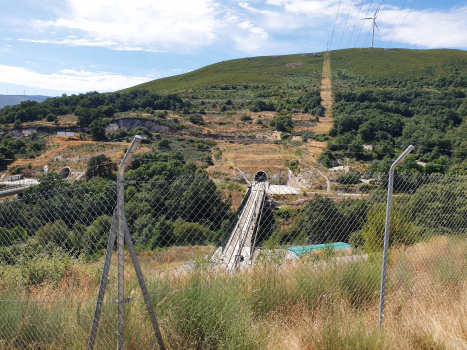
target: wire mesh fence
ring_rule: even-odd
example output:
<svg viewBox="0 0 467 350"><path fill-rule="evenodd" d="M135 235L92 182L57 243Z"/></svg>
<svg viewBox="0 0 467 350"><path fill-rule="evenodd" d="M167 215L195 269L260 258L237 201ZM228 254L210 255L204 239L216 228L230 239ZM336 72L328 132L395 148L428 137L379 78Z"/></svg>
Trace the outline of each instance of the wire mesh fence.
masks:
<svg viewBox="0 0 467 350"><path fill-rule="evenodd" d="M166 165L162 174L142 180L137 171L130 171L124 183L124 215L166 349L316 349L331 336L337 315L345 322L360 319L366 324L377 325L387 199L388 174L342 173L328 177L313 171L301 175L256 173L230 178L213 178L201 171L190 172L190 163L176 169ZM99 293L110 233L119 229L117 191L119 183L98 178L68 182L49 175L38 179L38 183L25 189L20 197L0 203L0 348L80 349L88 347L96 306L102 307L94 349L114 349L119 337L118 305L124 305L124 347L130 349L158 348L158 341L147 310L130 250L124 252L124 301L118 298L117 243L110 245L107 287L102 298ZM390 325L399 322L404 314L414 312L416 307L431 308L443 301L448 309L464 297L467 278L467 177L395 173L387 276L385 321ZM385 345L379 333L363 333L375 344ZM339 325L337 333L346 332L347 326ZM143 163L137 168L154 166Z"/></svg>

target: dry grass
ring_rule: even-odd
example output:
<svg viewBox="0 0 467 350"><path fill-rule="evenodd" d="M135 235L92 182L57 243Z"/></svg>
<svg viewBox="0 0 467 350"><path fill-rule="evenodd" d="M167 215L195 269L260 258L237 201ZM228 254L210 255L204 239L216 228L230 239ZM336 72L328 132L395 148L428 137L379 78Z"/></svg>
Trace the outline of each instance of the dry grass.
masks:
<svg viewBox="0 0 467 350"><path fill-rule="evenodd" d="M72 114L68 114L70 115L63 115L58 117L59 121L58 127L62 128L71 127L75 127L79 125L77 123L78 117ZM49 127L53 128L57 125L53 123L55 122L47 122L45 118L42 120L25 122L21 124L22 128L30 128L45 127Z"/></svg>
<svg viewBox="0 0 467 350"><path fill-rule="evenodd" d="M325 58L323 65L323 70L321 88L321 97L323 101L323 106L326 108L325 115L326 118L332 118L332 105L333 101L332 97L331 72L331 59L328 51Z"/></svg>
<svg viewBox="0 0 467 350"><path fill-rule="evenodd" d="M377 330L380 259L364 259L354 263L344 260L336 260L334 255L313 254L295 263L280 265L259 263L255 268L234 275L204 268L192 270L186 267L187 261L201 261L214 247L175 247L162 251L138 254L169 349L303 349L307 350L334 349L411 349L415 350L442 349L467 349L467 274L465 273L467 244L460 238L435 237L430 242L420 243L407 249L395 249L391 252L384 328L383 332ZM10 340L0 343L0 349L43 349L80 348L86 338L93 307L93 303L67 304L56 302L33 304L20 310L20 315L11 309L16 303L3 303L0 324L1 338ZM101 260L85 268L81 266L72 269L57 283L37 286L15 296L9 295L8 286L2 286L1 299L53 299L94 300L97 290ZM130 261L126 255L126 295L134 300L127 305L127 349L150 349L154 341ZM11 340L11 322L27 316L28 328L34 325L39 333L34 336L15 333L20 342ZM101 348L112 348L114 310L108 309L101 336ZM109 298L115 295L116 264L114 256L109 283ZM59 335L65 331L69 333L63 340Z"/></svg>
<svg viewBox="0 0 467 350"><path fill-rule="evenodd" d="M74 171L85 170L87 162L92 155L104 154L113 160L121 159L123 155L123 148L127 147L131 144L123 142L105 142L105 143L88 140L80 140L76 137L47 136L48 145L47 150L39 156L34 159L19 159L9 165L9 169L16 166L27 166L29 163L34 169L41 168L47 164L50 170L57 170L64 166L70 166ZM143 147L138 152L149 151Z"/></svg>

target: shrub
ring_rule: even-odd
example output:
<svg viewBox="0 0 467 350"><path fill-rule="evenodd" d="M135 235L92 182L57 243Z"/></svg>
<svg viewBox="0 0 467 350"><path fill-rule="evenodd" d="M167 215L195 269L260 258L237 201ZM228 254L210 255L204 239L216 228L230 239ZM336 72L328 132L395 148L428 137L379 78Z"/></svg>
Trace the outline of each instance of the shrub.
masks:
<svg viewBox="0 0 467 350"><path fill-rule="evenodd" d="M361 179L361 175L360 172L356 171L351 171L353 172L343 173L339 174L337 180L338 183L343 184L360 184L361 182L360 177Z"/></svg>
<svg viewBox="0 0 467 350"><path fill-rule="evenodd" d="M245 113L241 115L240 120L244 122L251 121L252 119L252 117L251 116L246 114L247 113Z"/></svg>
<svg viewBox="0 0 467 350"><path fill-rule="evenodd" d="M61 220L59 220L52 223L52 222L47 223L36 231L35 236L40 245L45 245L49 243L54 243L58 245L62 244L63 242L67 240L69 234L69 230L65 223Z"/></svg>
<svg viewBox="0 0 467 350"><path fill-rule="evenodd" d="M193 244L205 244L211 239L213 235L211 231L206 227L198 223L180 222L176 222L174 232L174 236L177 243L186 245Z"/></svg>
<svg viewBox="0 0 467 350"><path fill-rule="evenodd" d="M361 231L364 242L364 249L369 252L382 252L384 241L386 210L386 203L375 203L369 210L367 214L367 220ZM414 244L418 239L418 235L414 224L406 213L394 203L392 209L391 217L389 242L391 246L394 245L403 244L407 245Z"/></svg>
<svg viewBox="0 0 467 350"><path fill-rule="evenodd" d="M281 141L284 141L285 142L290 140L291 136L291 134L287 133L283 133L280 135Z"/></svg>
<svg viewBox="0 0 467 350"><path fill-rule="evenodd" d="M164 119L166 118L166 114L160 111L157 112L153 115L157 118L161 118Z"/></svg>
<svg viewBox="0 0 467 350"><path fill-rule="evenodd" d="M220 108L221 113L222 112L225 112L227 109L226 105L222 105Z"/></svg>
<svg viewBox="0 0 467 350"><path fill-rule="evenodd" d="M48 114L46 118L47 122L53 122L55 118L56 117L52 114Z"/></svg>
<svg viewBox="0 0 467 350"><path fill-rule="evenodd" d="M270 121L269 125L276 128L279 131L288 132L292 131L293 127L293 123L291 118L290 115L281 116L277 115Z"/></svg>
<svg viewBox="0 0 467 350"><path fill-rule="evenodd" d="M250 105L249 110L253 112L268 111L274 111L276 110L272 101L271 102L259 101L255 101Z"/></svg>
<svg viewBox="0 0 467 350"><path fill-rule="evenodd" d="M162 139L158 144L158 148L169 148L170 146L170 141L167 139Z"/></svg>
<svg viewBox="0 0 467 350"><path fill-rule="evenodd" d="M204 122L203 117L199 114L194 114L189 117L189 121L194 124L204 124Z"/></svg>
<svg viewBox="0 0 467 350"><path fill-rule="evenodd" d="M21 243L26 241L28 237L27 234L26 230L19 226L13 229L9 230L5 229L7 228L0 227L0 245L5 246L12 246L10 245Z"/></svg>

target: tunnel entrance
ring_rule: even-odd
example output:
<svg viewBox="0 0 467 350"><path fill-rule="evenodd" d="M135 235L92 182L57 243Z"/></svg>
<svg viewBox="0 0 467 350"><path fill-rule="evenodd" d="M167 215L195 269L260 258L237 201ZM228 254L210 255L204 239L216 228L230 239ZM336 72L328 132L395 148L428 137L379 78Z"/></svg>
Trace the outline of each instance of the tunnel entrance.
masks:
<svg viewBox="0 0 467 350"><path fill-rule="evenodd" d="M58 171L58 173L63 179L67 179L70 176L71 172L71 168L67 167L64 167Z"/></svg>
<svg viewBox="0 0 467 350"><path fill-rule="evenodd" d="M267 182L268 178L267 179L267 174L263 171L259 171L255 174L254 181L257 182Z"/></svg>

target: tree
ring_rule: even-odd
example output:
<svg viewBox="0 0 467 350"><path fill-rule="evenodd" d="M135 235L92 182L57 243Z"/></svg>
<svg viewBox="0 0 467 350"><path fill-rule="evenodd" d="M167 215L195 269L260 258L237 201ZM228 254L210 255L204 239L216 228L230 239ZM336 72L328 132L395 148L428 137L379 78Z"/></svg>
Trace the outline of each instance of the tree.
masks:
<svg viewBox="0 0 467 350"><path fill-rule="evenodd" d="M451 167L448 172L449 175L467 175L467 162L465 161L464 160L463 162L456 164Z"/></svg>
<svg viewBox="0 0 467 350"><path fill-rule="evenodd" d="M56 117L52 114L48 114L46 118L46 121L49 122L53 122L55 118Z"/></svg>
<svg viewBox="0 0 467 350"><path fill-rule="evenodd" d="M105 128L107 125L107 124L104 120L100 119L96 119L98 120L94 120L90 125L90 132L92 137L98 139L105 138Z"/></svg>
<svg viewBox="0 0 467 350"><path fill-rule="evenodd" d="M115 108L114 108L111 106L106 106L102 108L102 112L105 116L110 117L112 117L113 116L115 112Z"/></svg>
<svg viewBox="0 0 467 350"><path fill-rule="evenodd" d="M167 139L162 139L158 144L158 148L169 148L170 146L170 141Z"/></svg>
<svg viewBox="0 0 467 350"><path fill-rule="evenodd" d="M227 109L226 105L222 105L220 108L221 113L222 112L225 112Z"/></svg>
<svg viewBox="0 0 467 350"><path fill-rule="evenodd" d="M386 209L386 203L376 203L367 211L367 220L360 233L363 240L364 249L368 252L378 252L382 251L384 243ZM390 246L397 245L410 245L415 243L418 239L417 231L413 222L403 207L394 202L390 222L391 232L389 238L389 242Z"/></svg>
<svg viewBox="0 0 467 350"><path fill-rule="evenodd" d="M74 113L78 118L78 122L77 120L78 125L90 125L94 121L105 117L105 115L100 111L96 109L92 108L77 108Z"/></svg>
<svg viewBox="0 0 467 350"><path fill-rule="evenodd" d="M96 177L107 178L113 178L113 172L116 168L115 162L112 162L110 158L102 154L97 156L91 157L88 163L88 167L86 173L86 178L89 179Z"/></svg>

